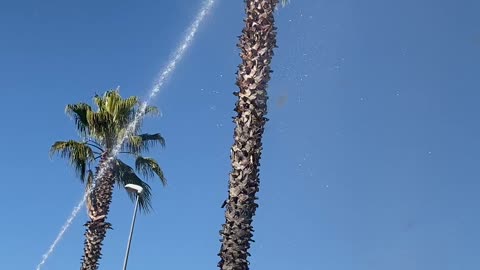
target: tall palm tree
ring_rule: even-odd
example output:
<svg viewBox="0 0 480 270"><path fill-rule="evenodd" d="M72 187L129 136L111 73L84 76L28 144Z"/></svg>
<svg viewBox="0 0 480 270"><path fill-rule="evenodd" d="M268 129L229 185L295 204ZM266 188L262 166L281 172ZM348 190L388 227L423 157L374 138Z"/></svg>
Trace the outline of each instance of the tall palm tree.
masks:
<svg viewBox="0 0 480 270"><path fill-rule="evenodd" d="M66 113L74 118L76 127L80 134L82 140L78 141L71 140L54 142L50 150L51 155L58 154L62 157L68 159L69 163L73 166L81 181L85 183L88 190L92 189L87 196L87 212L90 220L86 223L84 250L81 269L86 270L98 269L99 262L101 255L102 242L106 235L107 229L111 228L111 224L106 221L109 210L115 183L122 187L127 183L131 183L142 186L144 190L139 197L140 210L147 211L151 209L151 187L139 177L137 173L147 178L158 177L165 186L166 180L158 163L152 158L141 156L152 146L158 144L165 146L164 138L158 133L154 134L141 133L140 122L135 128L133 134L126 134L126 127L134 118L138 111L140 104L138 98L134 96L124 99L120 95L118 90L107 91L103 96L96 95L93 99L97 107L96 112L87 103L70 104L66 106ZM126 140L121 144L120 153L130 155L135 158L135 168L131 167L116 157L109 159L115 146L125 135L128 135ZM145 114L152 114L158 111L156 107L147 106ZM91 168L96 165L97 180L94 184L94 174ZM135 196L129 193L131 200Z"/></svg>
<svg viewBox="0 0 480 270"><path fill-rule="evenodd" d="M267 85L270 79L271 70L270 66L273 55L273 50L276 46L276 28L274 24L274 12L279 0L245 0L246 5L245 9L246 15L244 20L245 24L237 46L242 50L240 54L242 61L237 72L236 84L240 90L234 94L238 97L235 108L237 114L235 118L234 142L231 148L231 156L232 170L230 174L228 198L224 203L225 209L225 222L220 233L222 237L222 243L219 255L221 259L218 265L222 270L247 270L250 244L253 234L252 220L258 206L256 202L256 193L259 189L259 171L262 148L262 138L265 124L268 119L265 116L267 112Z"/></svg>

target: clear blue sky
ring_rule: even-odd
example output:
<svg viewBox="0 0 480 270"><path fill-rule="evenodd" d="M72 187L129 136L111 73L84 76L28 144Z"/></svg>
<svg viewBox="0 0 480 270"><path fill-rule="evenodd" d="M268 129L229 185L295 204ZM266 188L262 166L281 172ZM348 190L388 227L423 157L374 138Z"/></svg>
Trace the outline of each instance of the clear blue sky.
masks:
<svg viewBox="0 0 480 270"><path fill-rule="evenodd" d="M273 65L274 72L270 85L269 122L265 133L261 175L260 207L255 218L255 240L251 252L251 269L345 270L410 269L441 270L475 269L479 267L480 221L479 217L480 89L478 75L480 55L479 1L472 1L293 0L291 4L277 12L278 44ZM0 2L0 87L2 126L0 136L0 165L2 176L0 269L34 269L74 206L82 197L83 187L61 158L48 159L48 150L53 141L77 138L73 123L64 113L65 104L91 100L93 95L120 85L122 96L137 95L144 97L200 7L202 1L24 1ZM160 107L164 116L145 120L145 131L161 132L167 140L167 148L153 154L161 163L169 182L167 189L155 182L154 214L138 216L128 269L216 269L219 235L224 213L220 206L227 193L229 166L229 148L232 142L235 70L240 61L235 43L243 25L243 1L219 0L198 33L196 40L154 104ZM116 188L110 217L114 230L108 231L100 269L121 269L133 205L123 191ZM83 209L43 270L78 269L82 253L85 213Z"/></svg>

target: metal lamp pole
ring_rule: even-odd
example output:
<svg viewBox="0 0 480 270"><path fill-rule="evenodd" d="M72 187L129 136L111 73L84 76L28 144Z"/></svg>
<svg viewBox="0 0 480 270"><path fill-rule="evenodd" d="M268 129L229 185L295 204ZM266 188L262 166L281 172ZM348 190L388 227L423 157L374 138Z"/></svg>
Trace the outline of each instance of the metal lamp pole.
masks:
<svg viewBox="0 0 480 270"><path fill-rule="evenodd" d="M132 221L128 240L127 245L127 247L124 260L123 269L124 270L126 270L128 261L128 259L130 248L132 238L135 224L137 211L139 202L139 198L141 193L143 190L143 188L137 185L129 184L128 184L124 187L130 192L135 192L136 194L136 201L134 209Z"/></svg>

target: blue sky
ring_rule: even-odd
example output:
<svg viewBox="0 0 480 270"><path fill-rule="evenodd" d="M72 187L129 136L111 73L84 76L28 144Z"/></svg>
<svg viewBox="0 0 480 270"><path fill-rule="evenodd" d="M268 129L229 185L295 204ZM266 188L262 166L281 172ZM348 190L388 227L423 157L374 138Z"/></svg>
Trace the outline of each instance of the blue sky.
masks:
<svg viewBox="0 0 480 270"><path fill-rule="evenodd" d="M480 58L479 3L475 1L400 1L306 0L293 2L277 12L278 46L273 63L274 71L270 85L269 122L265 133L261 175L260 207L255 218L255 242L252 247L251 269L327 269L331 270L420 269L478 269L479 218L478 214L480 131L478 124L479 81L475 76ZM145 97L159 71L164 67L201 5L201 1L25 1L0 2L0 88L2 124L0 138L3 191L0 253L2 269L34 269L71 211L82 197L83 187L63 160L47 156L53 141L77 138L73 123L64 113L65 104L90 101L94 94L120 86L122 96L136 95ZM163 116L145 120L145 131L160 132L166 137L167 147L151 154L161 163L170 184L165 188L153 182L155 213L138 216L128 269L215 269L220 245L218 232L223 221L222 201L226 198L229 167L229 148L232 142L235 70L240 61L235 44L242 28L243 1L219 1L203 24L192 46L154 103L161 109ZM133 206L122 190L116 189L109 219L114 227L107 235L100 269L119 269L122 263ZM79 267L82 253L85 213L83 209L43 269L69 269Z"/></svg>

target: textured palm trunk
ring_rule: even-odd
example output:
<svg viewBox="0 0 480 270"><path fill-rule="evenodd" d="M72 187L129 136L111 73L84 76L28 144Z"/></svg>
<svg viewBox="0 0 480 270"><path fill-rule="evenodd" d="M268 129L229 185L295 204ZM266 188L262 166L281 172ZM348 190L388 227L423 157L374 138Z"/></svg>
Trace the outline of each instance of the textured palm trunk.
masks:
<svg viewBox="0 0 480 270"><path fill-rule="evenodd" d="M99 181L94 190L88 197L87 204L87 210L90 220L83 226L86 226L84 249L84 254L82 257L82 263L81 270L94 270L98 269L99 261L102 255L101 251L102 247L102 243L106 235L107 229L111 229L111 224L106 221L112 197L114 185L115 181L114 182L113 174L110 168L105 168L105 172L103 176ZM100 161L101 166L105 166L106 155L105 153ZM97 167L97 176L100 170L99 167Z"/></svg>
<svg viewBox="0 0 480 270"><path fill-rule="evenodd" d="M222 243L219 255L221 259L218 265L222 270L247 270L250 244L253 234L252 222L257 206L256 201L256 193L259 189L259 170L262 147L262 136L267 119L265 117L267 110L267 85L270 78L270 65L273 54L273 50L276 46L276 29L274 25L274 10L279 0L246 0L246 12L245 25L238 46L241 50L242 63L239 67L236 83L240 90L234 94L238 96L235 110L237 114L234 120L236 126L234 132L234 143L231 149L231 157L232 169L229 179L229 196L226 202L225 223L220 233L222 237Z"/></svg>

